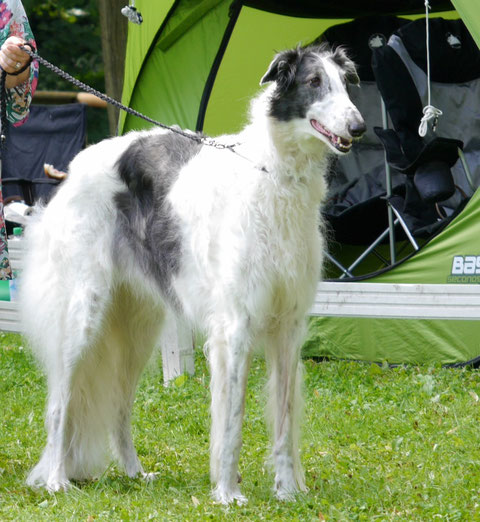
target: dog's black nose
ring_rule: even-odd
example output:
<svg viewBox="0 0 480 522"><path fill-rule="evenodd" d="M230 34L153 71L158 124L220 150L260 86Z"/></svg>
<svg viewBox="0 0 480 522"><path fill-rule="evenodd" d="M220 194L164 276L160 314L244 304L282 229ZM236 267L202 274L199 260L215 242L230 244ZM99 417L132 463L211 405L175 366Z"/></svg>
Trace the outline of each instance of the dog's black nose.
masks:
<svg viewBox="0 0 480 522"><path fill-rule="evenodd" d="M349 125L348 130L351 136L355 138L361 137L365 132L366 130L366 126L364 121L362 120L356 120Z"/></svg>

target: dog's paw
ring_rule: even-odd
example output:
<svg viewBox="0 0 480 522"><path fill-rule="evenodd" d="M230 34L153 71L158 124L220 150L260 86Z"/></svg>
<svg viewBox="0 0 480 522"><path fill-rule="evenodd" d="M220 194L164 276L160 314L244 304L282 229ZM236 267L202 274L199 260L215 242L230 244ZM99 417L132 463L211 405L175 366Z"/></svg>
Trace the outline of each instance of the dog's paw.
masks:
<svg viewBox="0 0 480 522"><path fill-rule="evenodd" d="M296 495L298 491L287 490L282 488L275 488L274 492L277 499L281 501L290 502L295 502L296 500Z"/></svg>
<svg viewBox="0 0 480 522"><path fill-rule="evenodd" d="M61 491L65 492L69 490L71 486L70 481L66 478L56 477L52 477L47 480L46 488L49 493L55 493Z"/></svg>
<svg viewBox="0 0 480 522"><path fill-rule="evenodd" d="M150 483L155 481L159 478L160 474L156 472L141 472L140 476L142 480L143 480L148 483Z"/></svg>
<svg viewBox="0 0 480 522"><path fill-rule="evenodd" d="M305 492L309 489L304 486L299 488L296 480L292 477L291 479L284 479L286 478L279 479L277 478L275 482L274 492L277 499L283 501L293 502L296 501L296 495L301 492Z"/></svg>
<svg viewBox="0 0 480 522"><path fill-rule="evenodd" d="M234 490L230 490L221 486L217 486L213 491L213 497L215 502L223 505L227 505L231 504L235 501L239 506L246 504L248 500L245 496L241 494L240 490L236 487Z"/></svg>

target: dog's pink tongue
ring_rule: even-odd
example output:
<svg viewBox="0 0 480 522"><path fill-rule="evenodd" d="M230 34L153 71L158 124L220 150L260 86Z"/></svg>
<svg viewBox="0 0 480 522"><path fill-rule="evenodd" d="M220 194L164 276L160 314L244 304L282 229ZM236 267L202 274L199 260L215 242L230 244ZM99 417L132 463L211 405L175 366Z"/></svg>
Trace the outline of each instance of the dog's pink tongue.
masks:
<svg viewBox="0 0 480 522"><path fill-rule="evenodd" d="M311 123L314 128L319 132L321 133L325 133L325 129L321 126L317 120L313 119L311 119Z"/></svg>

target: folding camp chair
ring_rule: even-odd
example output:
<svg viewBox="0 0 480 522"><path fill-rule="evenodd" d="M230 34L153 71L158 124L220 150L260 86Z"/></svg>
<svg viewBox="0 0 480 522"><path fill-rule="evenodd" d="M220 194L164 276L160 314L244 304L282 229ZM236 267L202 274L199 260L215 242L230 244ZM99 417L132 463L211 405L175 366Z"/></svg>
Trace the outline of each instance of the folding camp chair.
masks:
<svg viewBox="0 0 480 522"><path fill-rule="evenodd" d="M368 245L358 258L347 268L330 253L325 253L331 262L339 268L343 277L353 275L352 271L371 253L377 255L383 263L389 263L377 251L378 244L385 241L395 220L389 214L385 199L392 191L391 184L403 183L403 178L385 162L385 152L373 128L378 125L387 126L386 114L371 65L372 51L376 48L385 45L393 32L408 23L408 20L392 16L373 16L358 19L331 27L316 40L344 46L356 64L360 80L360 88L354 86L349 89L350 97L362 114L367 124L367 130L361 141L354 143L351 153L337 160L332 169L329 197L325 210L325 215L335 241L351 245Z"/></svg>
<svg viewBox="0 0 480 522"><path fill-rule="evenodd" d="M37 200L49 201L59 181L45 177L44 164L50 164L59 170L65 170L72 159L85 145L86 133L86 105L73 103L62 105L31 105L29 119L23 125L16 127L8 125L6 144L2 156L2 181L4 202L13 199L20 199L29 205L33 205Z"/></svg>
<svg viewBox="0 0 480 522"><path fill-rule="evenodd" d="M385 46L385 32L372 33L368 41L373 42L373 69L370 80L375 79L377 84L362 80L362 90L352 93L352 98L382 141L386 152L387 163L383 166L377 151L377 159L368 158L365 149L381 146L374 135L358 143L354 153L340 162L340 170L355 171L355 152L371 168L367 176L360 171L360 177L344 187L336 188L331 200L334 204L327 208L327 218L334 228L336 240L352 244L370 244L347 268L330 256L330 260L342 271L342 277L353 276L353 270L381 244L390 238L390 260L385 259L383 264L393 264L396 260L396 239L408 239L414 249L418 249L418 238L426 240L445 226L463 207L480 180L480 121L472 115L470 107L475 107L480 97L479 72L479 50L461 21L430 20L431 28L430 33L432 64L432 98L445 111L439 122L439 136L432 140L432 132L423 140L417 133L426 96L426 68L425 19L412 22L400 22ZM332 43L343 43L354 48L360 45L358 33L354 29L362 24L367 33L360 38L366 39L370 28L364 19L333 28L347 29L346 41L339 38ZM377 106L386 108L381 118L373 103L363 105L367 89L378 88L379 92ZM360 52L360 73L366 70L362 62L368 61L368 54ZM406 47L412 48L409 68ZM388 128L387 111L395 130ZM385 207L387 201L389 218L387 223ZM474 166L473 173L469 171L468 164ZM355 237L355 229L363 232ZM365 182L369 177L375 184ZM365 190L357 190L362 184ZM453 178L449 175L452 166Z"/></svg>
<svg viewBox="0 0 480 522"><path fill-rule="evenodd" d="M443 114L428 131L425 137L419 136L419 126L422 116L422 109L427 103L428 95L426 28L424 18L413 22L396 30L386 46L373 50L373 68L378 85L393 125L393 129L375 128L376 132L384 146L389 164L405 175L405 191L394 194L388 201L414 247L418 249L415 237L428 237L446 225L463 207L478 185L480 178L480 120L472 111L480 98L480 51L461 20L447 20L437 18L429 20L431 79L431 96L433 105L442 110Z"/></svg>

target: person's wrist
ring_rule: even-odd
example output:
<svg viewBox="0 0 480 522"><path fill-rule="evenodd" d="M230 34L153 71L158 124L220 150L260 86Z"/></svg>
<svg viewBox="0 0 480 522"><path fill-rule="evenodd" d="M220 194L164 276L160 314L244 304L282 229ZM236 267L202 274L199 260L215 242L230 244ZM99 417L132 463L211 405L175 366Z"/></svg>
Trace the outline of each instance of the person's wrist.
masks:
<svg viewBox="0 0 480 522"><path fill-rule="evenodd" d="M21 62L17 62L16 66L16 70L13 72L7 72L8 75L15 76L19 75L29 68L30 65L32 60L30 56L28 61L22 66Z"/></svg>

